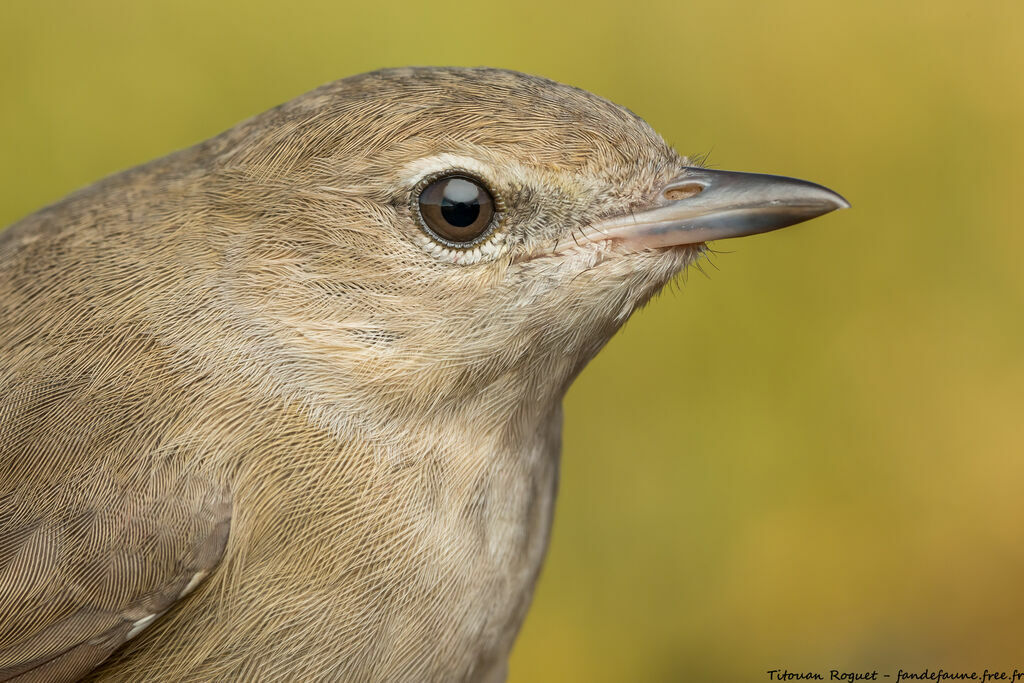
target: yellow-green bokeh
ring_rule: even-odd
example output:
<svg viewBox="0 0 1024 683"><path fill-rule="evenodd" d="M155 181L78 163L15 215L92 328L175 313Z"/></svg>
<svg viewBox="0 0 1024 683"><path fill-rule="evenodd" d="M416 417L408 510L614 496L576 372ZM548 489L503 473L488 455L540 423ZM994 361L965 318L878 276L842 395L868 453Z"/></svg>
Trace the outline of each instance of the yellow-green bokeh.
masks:
<svg viewBox="0 0 1024 683"><path fill-rule="evenodd" d="M377 3L179 0L175 2L3 0L0 4L0 224L5 225L93 179L192 144L328 80L384 66L415 64L485 64L533 72L595 91L638 112L684 153L707 154L715 167L781 173L823 182L846 195L855 208L789 230L717 245L724 252L640 312L581 376L567 398L562 487L549 560L512 662L511 681L767 681L766 670L878 669L1024 667L1024 225L1024 2L774 0L556 3L549 1Z"/></svg>

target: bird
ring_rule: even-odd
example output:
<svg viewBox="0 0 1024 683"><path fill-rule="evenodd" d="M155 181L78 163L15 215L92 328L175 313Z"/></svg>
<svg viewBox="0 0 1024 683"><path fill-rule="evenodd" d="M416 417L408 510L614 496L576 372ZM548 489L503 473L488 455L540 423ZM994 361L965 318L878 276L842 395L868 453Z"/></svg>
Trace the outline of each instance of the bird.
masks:
<svg viewBox="0 0 1024 683"><path fill-rule="evenodd" d="M563 397L572 381L635 310L708 251L708 242L774 230L850 206L840 195L815 183L779 176L717 170L677 153L639 116L595 94L540 77L492 68L414 67L379 70L331 82L187 149L101 180L21 220L0 233L0 644L0 681L501 681L507 676L509 654L527 611L548 544L558 480Z"/></svg>

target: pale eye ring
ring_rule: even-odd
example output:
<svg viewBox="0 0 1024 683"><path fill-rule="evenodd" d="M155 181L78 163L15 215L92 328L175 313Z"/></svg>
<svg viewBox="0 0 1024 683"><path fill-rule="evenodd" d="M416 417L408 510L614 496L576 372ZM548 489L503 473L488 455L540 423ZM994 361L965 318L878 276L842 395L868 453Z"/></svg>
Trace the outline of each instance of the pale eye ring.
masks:
<svg viewBox="0 0 1024 683"><path fill-rule="evenodd" d="M452 173L432 180L420 190L417 200L418 209L421 222L430 235L447 246L455 248L466 248L477 244L489 234L495 213L495 199L482 182L465 173Z"/></svg>

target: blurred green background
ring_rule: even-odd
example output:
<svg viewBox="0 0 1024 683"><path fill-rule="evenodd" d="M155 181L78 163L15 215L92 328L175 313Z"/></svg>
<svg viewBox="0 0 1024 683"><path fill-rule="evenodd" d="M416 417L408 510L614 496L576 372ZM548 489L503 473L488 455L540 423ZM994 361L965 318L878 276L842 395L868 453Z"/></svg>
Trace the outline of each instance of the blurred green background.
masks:
<svg viewBox="0 0 1024 683"><path fill-rule="evenodd" d="M683 153L705 154L717 168L782 173L822 182L848 196L855 208L779 233L717 244L723 253L640 312L581 376L567 398L563 482L550 555L511 665L511 681L767 681L766 670L905 669L1024 668L1024 242L1019 199L1024 191L1024 2L870 0L835 4L818 0L625 2L373 3L179 0L175 2L3 0L0 9L1 226L100 177L189 145L329 80L380 67L413 64L492 65L536 73L594 91L638 112Z"/></svg>

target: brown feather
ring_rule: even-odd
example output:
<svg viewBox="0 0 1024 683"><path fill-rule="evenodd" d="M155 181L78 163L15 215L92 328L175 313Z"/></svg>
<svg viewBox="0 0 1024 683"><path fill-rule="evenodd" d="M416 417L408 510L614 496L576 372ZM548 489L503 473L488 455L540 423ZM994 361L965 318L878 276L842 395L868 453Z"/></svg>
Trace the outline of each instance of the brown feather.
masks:
<svg viewBox="0 0 1024 683"><path fill-rule="evenodd" d="M677 172L684 162L635 115L589 93L521 74L487 69L399 69L332 82L194 147L98 183L21 221L0 236L0 600L0 680L71 680L96 667L89 680L499 680L530 599L547 543L557 479L562 397L572 379L629 315L698 254L690 247L628 254L583 249L565 258L530 258L603 215L626 212ZM501 197L502 219L499 250L475 255L434 251L411 211L415 179L431 164L472 163ZM124 646L133 624L163 613ZM192 595L178 601L192 579L213 571Z"/></svg>

